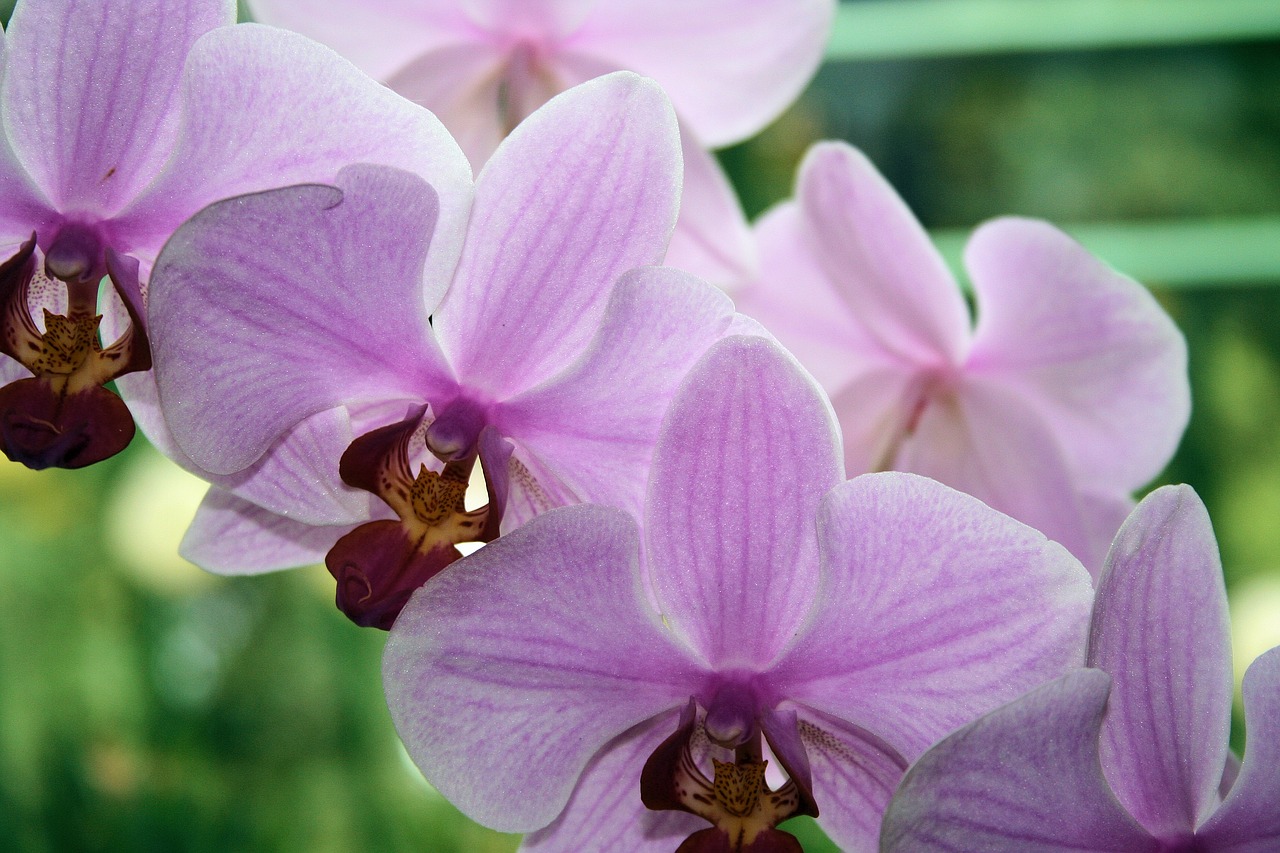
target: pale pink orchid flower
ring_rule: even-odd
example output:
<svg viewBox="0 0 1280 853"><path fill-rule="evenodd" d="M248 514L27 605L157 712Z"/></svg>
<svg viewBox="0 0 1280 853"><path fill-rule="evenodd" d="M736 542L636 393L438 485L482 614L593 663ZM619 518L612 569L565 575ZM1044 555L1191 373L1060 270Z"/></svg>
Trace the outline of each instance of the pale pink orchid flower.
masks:
<svg viewBox="0 0 1280 853"><path fill-rule="evenodd" d="M478 171L512 128L557 92L613 70L632 70L655 79L671 97L681 122L685 169L681 216L665 262L718 284L731 284L751 275L757 265L750 233L733 191L709 148L720 148L753 136L794 101L819 65L836 4L831 0L367 0L356 7L326 0L251 0L249 7L257 20L296 30L333 47L371 75L436 113L455 136Z"/></svg>
<svg viewBox="0 0 1280 853"><path fill-rule="evenodd" d="M813 147L800 168L795 198L771 210L755 225L762 263L760 279L734 295L741 311L759 320L810 369L832 398L843 430L848 473L894 470L923 474L966 492L1063 543L1095 573L1133 502L1130 494L1156 477L1172 456L1188 420L1190 405L1185 340L1147 289L1112 269L1051 224L1030 219L1002 218L982 225L968 241L964 261L973 285L976 323L953 275L910 210L864 155L845 143L826 142Z"/></svg>

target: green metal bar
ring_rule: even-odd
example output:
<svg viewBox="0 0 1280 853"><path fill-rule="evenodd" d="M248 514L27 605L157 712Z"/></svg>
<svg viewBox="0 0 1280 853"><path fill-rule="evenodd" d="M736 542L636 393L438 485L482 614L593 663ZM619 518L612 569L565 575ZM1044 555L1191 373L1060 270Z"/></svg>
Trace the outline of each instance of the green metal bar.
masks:
<svg viewBox="0 0 1280 853"><path fill-rule="evenodd" d="M1087 224L1064 226L1064 230L1113 267L1148 285L1159 288L1186 289L1247 284L1280 285L1280 216L1261 218L1145 223ZM931 235L951 267L964 280L962 253L969 231L941 230Z"/></svg>
<svg viewBox="0 0 1280 853"><path fill-rule="evenodd" d="M826 55L832 61L913 58L996 53L1075 50L1273 39L1280 37L1280 0L862 0L840 4Z"/></svg>

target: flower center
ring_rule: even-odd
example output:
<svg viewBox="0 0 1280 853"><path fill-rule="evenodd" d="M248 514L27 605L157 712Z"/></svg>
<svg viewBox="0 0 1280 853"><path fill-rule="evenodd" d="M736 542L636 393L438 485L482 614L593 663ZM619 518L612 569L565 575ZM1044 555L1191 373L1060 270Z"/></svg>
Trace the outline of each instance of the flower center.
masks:
<svg viewBox="0 0 1280 853"><path fill-rule="evenodd" d="M340 475L346 484L375 494L397 513L398 519L374 521L361 525L340 539L326 555L326 565L337 582L336 605L357 625L389 629L412 593L461 555L455 545L465 542L488 542L497 536L501 513L493 499L483 508L467 511L464 498L478 455L476 439L460 445L467 428L476 434L484 424L476 406L450 407L426 430L423 439L430 450L447 459L439 473L420 464L417 476L411 475L409 447L420 434L425 406L403 421L370 432L354 440L340 460ZM433 446L432 428L444 419Z"/></svg>
<svg viewBox="0 0 1280 853"><path fill-rule="evenodd" d="M67 226L55 237L42 271L38 267L34 234L0 269L0 351L24 365L33 375L0 388L0 449L11 459L36 469L51 467L78 468L112 456L127 446L135 431L132 415L120 400L101 386L126 373L150 369L151 357L141 318L141 292L136 261L115 255L109 264L103 260L103 249L92 231L76 226ZM130 317L130 325L120 338L104 349L99 336L98 285L105 268ZM49 274L60 279L67 292L67 312L64 316L44 309L44 332L39 329L31 315L30 302L33 280L50 287Z"/></svg>
<svg viewBox="0 0 1280 853"><path fill-rule="evenodd" d="M753 715L747 730L735 738L731 761L711 756L712 780L708 780L695 755L725 748L718 739L726 732L713 733L713 716L723 721L739 715L722 712L720 699L726 691L721 689L702 725L698 725L696 705L692 700L682 717L680 728L649 757L641 776L642 801L653 810L679 810L697 814L713 826L692 836L712 849L743 850L766 836L777 850L799 849L793 837L774 828L782 821L797 814L817 814L816 807L792 775L776 792L766 782L767 761L763 757L763 732ZM731 689L729 700L741 698Z"/></svg>

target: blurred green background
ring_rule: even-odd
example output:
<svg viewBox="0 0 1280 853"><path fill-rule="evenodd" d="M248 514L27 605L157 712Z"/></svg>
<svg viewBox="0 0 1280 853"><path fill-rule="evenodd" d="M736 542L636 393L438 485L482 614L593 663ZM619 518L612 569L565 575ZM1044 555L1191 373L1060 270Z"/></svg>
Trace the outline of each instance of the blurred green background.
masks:
<svg viewBox="0 0 1280 853"><path fill-rule="evenodd" d="M519 840L474 827L431 790L404 757L382 700L378 661L385 634L354 628L332 607L332 582L321 567L253 579L213 578L176 557L176 543L199 498L201 487L139 440L121 457L83 471L34 473L9 462L0 468L0 851L414 851L430 853L510 851ZM756 139L723 152L723 160L752 215L789 194L794 169L810 141L838 136L864 148L929 227L949 238L987 218L1007 213L1044 217L1089 234L1097 224L1274 221L1280 212L1280 41L1195 42L1180 45L1030 52L985 52L826 63L803 100ZM1208 241L1197 257L1208 272L1147 281L1185 332L1190 346L1194 412L1183 446L1161 481L1192 483L1209 506L1220 540L1232 601L1238 678L1250 659L1280 641L1280 277L1280 246L1266 242ZM1218 276L1244 253L1277 258L1269 274ZM834 850L805 824L806 850ZM1206 22L1215 14L1216 0L1202 0ZM1235 748L1244 744L1238 719Z"/></svg>

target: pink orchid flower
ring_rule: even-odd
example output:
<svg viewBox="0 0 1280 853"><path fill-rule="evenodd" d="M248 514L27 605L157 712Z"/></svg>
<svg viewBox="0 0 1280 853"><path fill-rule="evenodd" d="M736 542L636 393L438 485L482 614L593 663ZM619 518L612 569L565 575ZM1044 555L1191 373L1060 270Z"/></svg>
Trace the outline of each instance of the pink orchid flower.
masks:
<svg viewBox="0 0 1280 853"><path fill-rule="evenodd" d="M1132 504L1131 493L1157 475L1170 458L1187 423L1190 403L1184 339L1145 287L1107 267L1047 222L1004 218L979 227L968 243L964 260L973 282L977 319L975 325L961 291L928 236L896 193L862 154L844 143L820 143L812 149L799 170L796 198L767 213L755 227L762 255L762 276L734 298L743 312L762 321L811 370L832 397L844 434L849 473L897 469L927 475L975 496L1063 543L1094 572Z"/></svg>
<svg viewBox="0 0 1280 853"><path fill-rule="evenodd" d="M685 171L681 216L666 261L717 284L740 280L754 271L754 249L741 209L721 169L706 149L738 142L756 133L792 103L818 66L836 5L832 0L413 0L367 0L355 7L324 0L252 0L250 7L257 19L294 29L330 45L370 74L439 115L479 170L509 131L555 93L609 71L630 70L654 78L670 95L681 121Z"/></svg>
<svg viewBox="0 0 1280 853"><path fill-rule="evenodd" d="M0 384L0 449L31 467L81 467L112 455L127 445L136 430L129 409L101 386L114 378L143 427L161 446L169 446L150 385L145 303L147 277L162 244L182 221L212 201L261 189L333 177L346 163L368 161L411 169L432 181L439 193L442 219L453 222L466 214L470 192L467 164L444 129L429 113L382 88L332 51L295 34L259 25L236 25L234 0L21 0L3 37L3 84L0 88L0 256L9 260L0 269ZM448 268L461 247L442 238L433 248L432 268ZM115 293L99 311L98 282L109 273ZM183 333L200 338L199 321Z"/></svg>
<svg viewBox="0 0 1280 853"><path fill-rule="evenodd" d="M1264 653L1246 670L1243 688L1249 740L1242 765L1228 752L1232 697L1228 610L1218 550L1206 510L1190 486L1159 488L1141 502L1119 532L1099 582L1086 669L1069 674L963 728L928 751L908 773L884 818L884 853L1025 853L1064 853L1081 850L1150 853L1266 853L1280 849L1280 647Z"/></svg>
<svg viewBox="0 0 1280 853"><path fill-rule="evenodd" d="M713 344L680 385L658 436L641 526L631 514L591 505L555 509L456 564L414 595L391 631L384 660L384 683L396 728L425 777L471 818L502 831L531 832L523 849L540 853L674 853L797 853L798 842L775 825L794 814L812 814L844 850L875 851L880 817L908 762L958 725L1082 661L1091 588L1088 572L1063 547L968 496L919 476L886 472L843 482L838 428L824 394L788 354L767 338L734 336Z"/></svg>
<svg viewBox="0 0 1280 853"><path fill-rule="evenodd" d="M229 200L206 209L177 231L157 262L151 301L159 394L173 436L215 484L188 532L182 552L205 568L241 574L325 560L338 582L338 605L359 624L389 627L410 593L459 555L455 544L490 539L553 506L591 500L638 512L657 428L674 387L697 357L723 334L756 330L721 292L683 272L657 266L676 218L681 152L674 113L656 83L619 71L550 100L506 140L478 177L470 219L445 222L432 187L399 169L348 168L332 186L304 186ZM466 240L456 269L423 278L423 260L435 240L455 243ZM466 510L465 486L478 460L490 489L488 508Z"/></svg>

